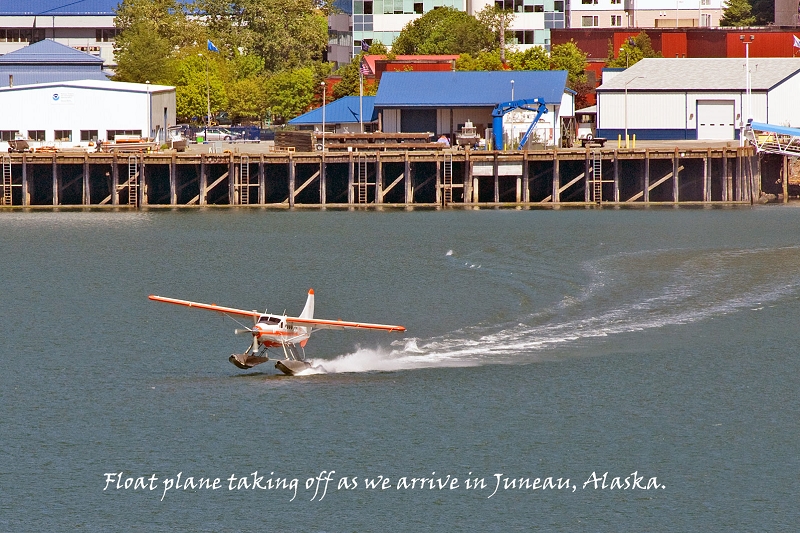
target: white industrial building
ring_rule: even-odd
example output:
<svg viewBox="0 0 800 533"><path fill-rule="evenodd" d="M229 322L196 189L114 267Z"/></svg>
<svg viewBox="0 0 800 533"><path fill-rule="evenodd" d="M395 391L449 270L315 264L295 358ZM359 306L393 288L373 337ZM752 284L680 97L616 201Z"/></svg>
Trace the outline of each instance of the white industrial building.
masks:
<svg viewBox="0 0 800 533"><path fill-rule="evenodd" d="M739 138L741 128L750 117L759 122L800 128L800 108L797 104L797 96L800 92L800 58L749 58L750 88L748 97L748 79L745 58L654 58L643 60L608 79L597 89L597 136L612 139L628 134L642 140L733 140Z"/></svg>
<svg viewBox="0 0 800 533"><path fill-rule="evenodd" d="M79 80L7 87L0 88L0 152L8 149L8 141L17 138L32 139L31 146L44 146L65 147L86 146L99 140L112 141L120 135L127 135L152 138L163 142L165 138L165 129L176 122L176 107L175 87L167 86L94 80Z"/></svg>

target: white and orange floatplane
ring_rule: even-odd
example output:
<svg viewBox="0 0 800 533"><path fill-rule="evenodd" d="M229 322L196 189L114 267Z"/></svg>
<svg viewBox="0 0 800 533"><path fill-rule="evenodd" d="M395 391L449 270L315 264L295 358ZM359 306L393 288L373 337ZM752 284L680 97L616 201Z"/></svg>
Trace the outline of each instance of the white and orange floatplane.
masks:
<svg viewBox="0 0 800 533"><path fill-rule="evenodd" d="M235 330L236 334L250 333L253 338L249 349L241 354L232 354L228 360L238 368L247 369L270 360L268 354L269 349L278 349L284 358L276 360L275 367L287 375L294 375L313 367L305 358L304 348L311 334L313 329L347 329L351 328L388 331L389 332L403 332L407 329L402 326L320 319L313 318L314 310L314 292L312 288L308 293L307 301L303 310L298 317L225 307L213 303L208 304L152 295L148 296L150 300L214 311L227 315L252 317L253 326Z"/></svg>

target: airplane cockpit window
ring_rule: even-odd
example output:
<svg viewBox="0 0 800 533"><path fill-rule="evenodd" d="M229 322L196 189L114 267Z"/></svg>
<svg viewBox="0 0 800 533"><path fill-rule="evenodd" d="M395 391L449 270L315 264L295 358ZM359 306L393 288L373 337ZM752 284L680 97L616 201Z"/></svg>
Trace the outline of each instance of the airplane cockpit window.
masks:
<svg viewBox="0 0 800 533"><path fill-rule="evenodd" d="M264 316L259 319L258 323L274 325L272 324L278 324L280 323L280 319L276 317L266 316Z"/></svg>

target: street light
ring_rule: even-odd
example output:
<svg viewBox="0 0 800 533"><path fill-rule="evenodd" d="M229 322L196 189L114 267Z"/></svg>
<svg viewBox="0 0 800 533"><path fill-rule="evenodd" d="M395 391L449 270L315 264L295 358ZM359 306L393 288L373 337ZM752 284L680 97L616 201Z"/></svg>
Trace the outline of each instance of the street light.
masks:
<svg viewBox="0 0 800 533"><path fill-rule="evenodd" d="M633 78L627 81L624 85L624 120L625 138L626 148L628 148L628 108L627 103L628 85L635 80L640 78L644 78L647 76L641 75Z"/></svg>
<svg viewBox="0 0 800 533"><path fill-rule="evenodd" d="M627 50L621 47L619 51L621 55L624 51L626 58L626 70L629 66L629 54Z"/></svg>
<svg viewBox="0 0 800 533"><path fill-rule="evenodd" d="M749 46L754 39L754 35L751 34L747 40L746 40L744 35L740 35L740 40L745 44L745 57L746 61L745 65L746 73L746 84L747 106L747 112L746 117L748 121L753 119L751 92L751 74L749 66ZM744 135L745 113L741 113L742 118L740 121L740 146L744 146Z"/></svg>
<svg viewBox="0 0 800 533"><path fill-rule="evenodd" d="M322 98L323 102L322 109L322 151L325 152L325 129L326 123L325 125L326 119L325 115L326 95L326 82L322 80L321 84L322 90Z"/></svg>

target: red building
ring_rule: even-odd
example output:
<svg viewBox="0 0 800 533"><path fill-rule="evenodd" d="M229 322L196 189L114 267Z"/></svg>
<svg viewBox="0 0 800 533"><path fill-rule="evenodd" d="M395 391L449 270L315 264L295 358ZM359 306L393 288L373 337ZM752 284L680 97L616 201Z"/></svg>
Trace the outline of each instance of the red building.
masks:
<svg viewBox="0 0 800 533"><path fill-rule="evenodd" d="M615 57L619 54L619 49L629 37L633 37L644 31L650 37L654 51L660 51L664 57L712 58L716 57L745 57L745 42L750 42L749 53L751 57L793 57L800 53L800 49L794 47L794 35L800 36L800 28L792 29L769 27L739 28L716 27L712 28L665 28L587 29L581 28L559 29L551 29L551 45L562 44L573 40L581 50L589 54L588 61L592 63L604 63L608 55L609 40L612 44Z"/></svg>

